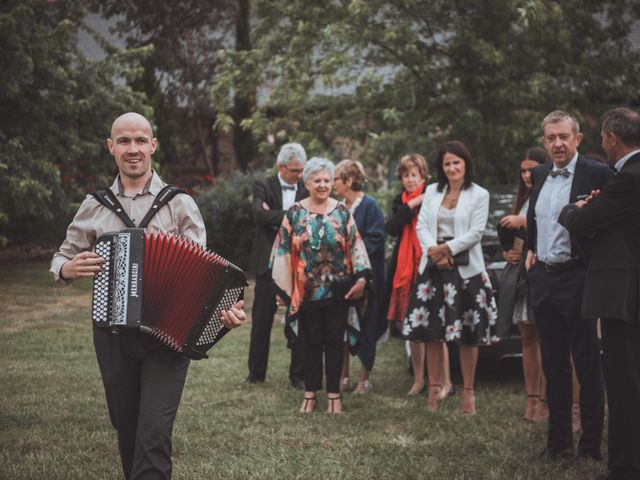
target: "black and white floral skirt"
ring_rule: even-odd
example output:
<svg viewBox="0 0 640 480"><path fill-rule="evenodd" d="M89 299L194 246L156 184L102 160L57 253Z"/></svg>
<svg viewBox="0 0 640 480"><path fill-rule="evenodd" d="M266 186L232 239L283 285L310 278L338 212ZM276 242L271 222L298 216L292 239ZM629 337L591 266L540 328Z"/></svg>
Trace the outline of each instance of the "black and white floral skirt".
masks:
<svg viewBox="0 0 640 480"><path fill-rule="evenodd" d="M403 334L409 341L452 341L467 345L487 345L491 343L493 330L497 317L496 304L488 274L484 272L467 279L461 277L457 268L450 270L442 270L432 267L426 269L416 280L415 287L403 325Z"/></svg>

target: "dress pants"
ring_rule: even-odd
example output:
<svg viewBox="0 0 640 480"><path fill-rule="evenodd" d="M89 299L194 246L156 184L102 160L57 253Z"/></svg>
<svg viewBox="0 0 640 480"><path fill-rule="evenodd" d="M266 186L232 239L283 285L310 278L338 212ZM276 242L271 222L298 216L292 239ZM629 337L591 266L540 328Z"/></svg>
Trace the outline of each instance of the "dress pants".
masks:
<svg viewBox="0 0 640 480"><path fill-rule="evenodd" d="M621 480L640 480L640 325L632 325L618 319L601 319L602 332L603 362L609 410L608 425L608 463L612 479Z"/></svg>
<svg viewBox="0 0 640 480"><path fill-rule="evenodd" d="M248 360L249 378L255 381L264 381L266 377L271 331L277 306L275 299L276 290L270 275L256 275L255 282L254 299L253 304L249 356ZM295 336L289 329L285 328L285 333L291 353L291 360L289 372L289 377L292 382L298 382L302 380L303 363L302 358L302 348Z"/></svg>
<svg viewBox="0 0 640 480"><path fill-rule="evenodd" d="M184 385L190 360L186 356L168 349L152 337L137 330L130 330L115 334L105 330L94 328L94 345L103 382L111 421L117 431L119 451L125 479L135 480L170 479L172 470L171 454L172 450L172 430Z"/></svg>
<svg viewBox="0 0 640 480"><path fill-rule="evenodd" d="M348 306L343 304L330 304L321 306L312 306L304 305L300 312L299 325L302 336L304 367L304 375L305 391L316 391L322 389L322 376L323 350L325 358L325 369L328 393L340 393L340 375L342 367L344 347L344 339L347 323Z"/></svg>
<svg viewBox="0 0 640 480"><path fill-rule="evenodd" d="M578 443L579 452L595 458L600 457L604 418L604 388L596 321L583 319L580 312L585 272L584 267L576 266L563 271L547 272L538 264L529 271L532 304L541 345L542 365L547 381L547 398L549 410L548 447L554 450L573 449L572 416L572 374L570 360L572 355L580 387L580 413L583 432Z"/></svg>

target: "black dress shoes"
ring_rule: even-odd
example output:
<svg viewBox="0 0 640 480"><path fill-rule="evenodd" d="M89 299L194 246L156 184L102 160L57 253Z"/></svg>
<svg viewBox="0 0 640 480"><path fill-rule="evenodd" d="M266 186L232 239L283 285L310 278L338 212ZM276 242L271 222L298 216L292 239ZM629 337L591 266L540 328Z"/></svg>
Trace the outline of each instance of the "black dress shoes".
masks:
<svg viewBox="0 0 640 480"><path fill-rule="evenodd" d="M542 461L547 462L566 461L573 460L574 454L572 449L555 449L550 447L546 447L540 454L539 457Z"/></svg>
<svg viewBox="0 0 640 480"><path fill-rule="evenodd" d="M263 378L259 378L250 374L247 377L243 382L243 384L257 384L264 383L265 379Z"/></svg>
<svg viewBox="0 0 640 480"><path fill-rule="evenodd" d="M290 382L290 383L291 388L298 390L303 390L305 389L305 385L303 380L296 379L292 379Z"/></svg>
<svg viewBox="0 0 640 480"><path fill-rule="evenodd" d="M599 462L601 462L603 459L602 455L598 452L589 452L581 450L579 450L576 456L578 460L579 459L588 459L593 460Z"/></svg>

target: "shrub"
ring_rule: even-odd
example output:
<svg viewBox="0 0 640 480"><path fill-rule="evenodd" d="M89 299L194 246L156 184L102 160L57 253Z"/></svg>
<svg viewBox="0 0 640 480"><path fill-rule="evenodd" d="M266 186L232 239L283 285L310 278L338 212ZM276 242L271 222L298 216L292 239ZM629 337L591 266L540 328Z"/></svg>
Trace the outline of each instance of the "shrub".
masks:
<svg viewBox="0 0 640 480"><path fill-rule="evenodd" d="M252 200L252 191L254 179L259 177L263 173L244 173L237 171L225 178L218 178L212 187L200 191L194 196L203 216L207 231L207 247L221 255L244 270L247 266L254 234L254 224L251 212Z"/></svg>

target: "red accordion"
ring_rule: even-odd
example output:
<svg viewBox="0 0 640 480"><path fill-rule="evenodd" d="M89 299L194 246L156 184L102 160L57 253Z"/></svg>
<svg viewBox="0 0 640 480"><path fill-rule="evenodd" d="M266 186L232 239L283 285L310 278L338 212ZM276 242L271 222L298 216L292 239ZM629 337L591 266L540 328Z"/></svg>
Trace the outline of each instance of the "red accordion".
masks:
<svg viewBox="0 0 640 480"><path fill-rule="evenodd" d="M240 269L223 258L186 238L164 233L148 233L143 229L132 228L116 233L108 233L98 238L95 251L106 260L101 271L95 276L93 287L92 320L95 326L101 328L137 328L155 337L170 348L195 359L207 357L206 353L228 330L220 320L221 311L227 310L243 297L244 288L247 284L246 277Z"/></svg>

